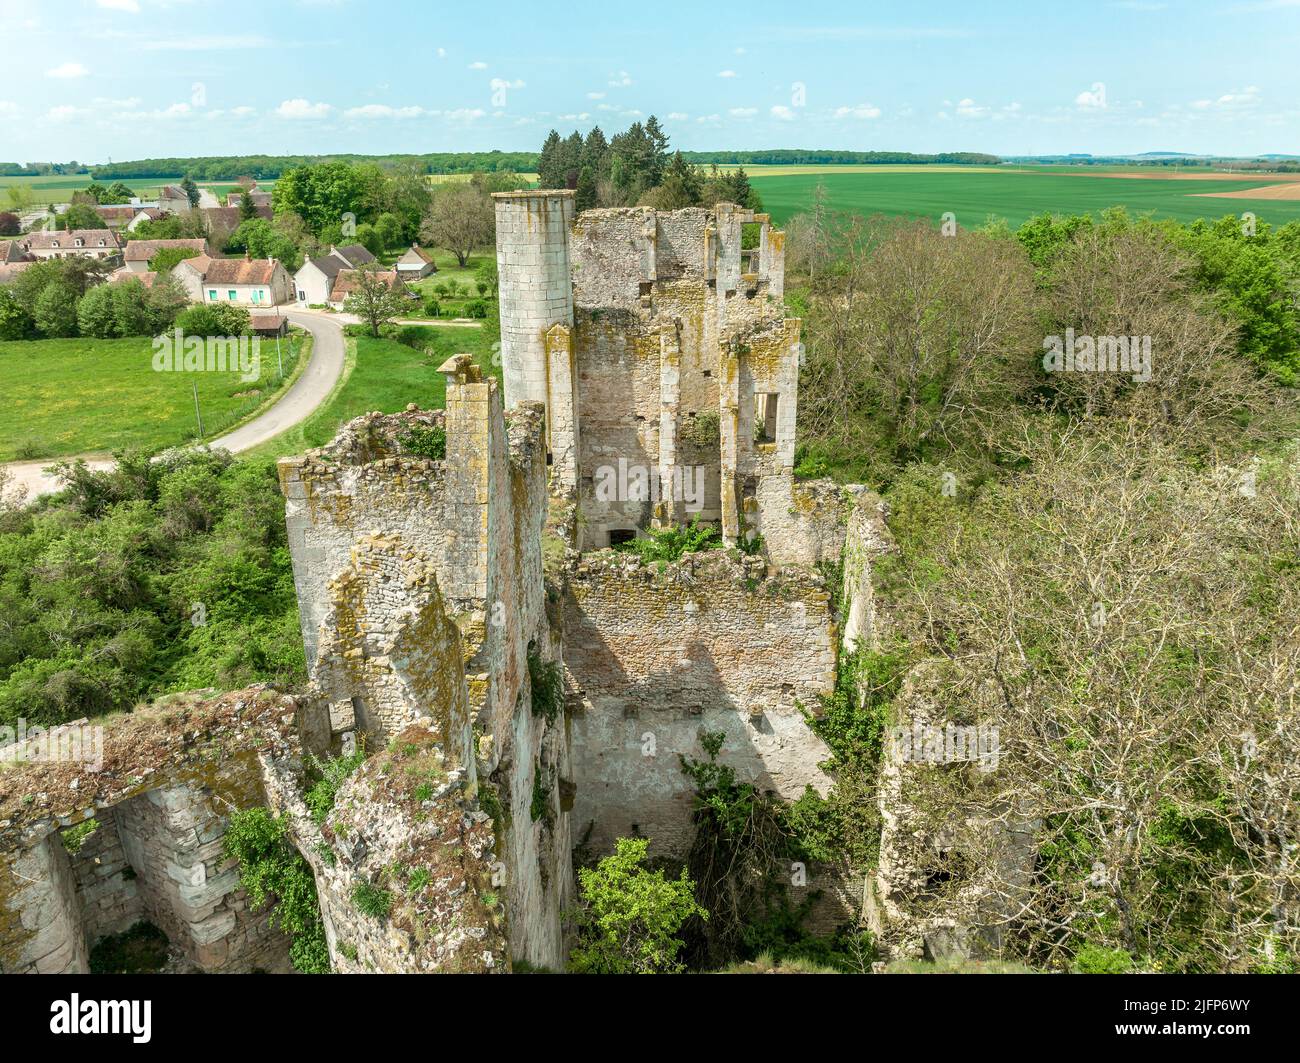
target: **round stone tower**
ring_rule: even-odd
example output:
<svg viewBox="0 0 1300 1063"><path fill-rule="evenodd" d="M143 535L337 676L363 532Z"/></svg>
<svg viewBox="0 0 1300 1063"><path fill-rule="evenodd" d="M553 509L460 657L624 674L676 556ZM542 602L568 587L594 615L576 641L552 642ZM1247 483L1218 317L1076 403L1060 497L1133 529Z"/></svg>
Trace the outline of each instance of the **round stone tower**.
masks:
<svg viewBox="0 0 1300 1063"><path fill-rule="evenodd" d="M548 401L546 333L555 324L573 325L573 305L569 255L569 233L576 211L573 190L530 190L494 194L496 219L501 345L505 403L508 408L527 400Z"/></svg>

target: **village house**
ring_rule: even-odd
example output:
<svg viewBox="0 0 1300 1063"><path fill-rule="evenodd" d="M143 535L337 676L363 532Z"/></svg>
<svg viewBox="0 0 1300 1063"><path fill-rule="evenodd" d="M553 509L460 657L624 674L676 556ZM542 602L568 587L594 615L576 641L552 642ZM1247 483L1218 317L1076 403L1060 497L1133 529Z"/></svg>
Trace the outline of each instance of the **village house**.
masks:
<svg viewBox="0 0 1300 1063"><path fill-rule="evenodd" d="M34 263L34 259L30 254L23 250L17 240L0 240L0 284L10 283L20 273Z"/></svg>
<svg viewBox="0 0 1300 1063"><path fill-rule="evenodd" d="M116 234L107 229L80 229L68 231L45 231L30 233L22 237L19 242L23 250L38 260L54 258L87 257L102 259L114 257L121 252L121 245Z"/></svg>
<svg viewBox="0 0 1300 1063"><path fill-rule="evenodd" d="M294 276L296 300L302 306L320 306L330 302L335 281L341 270L353 269L375 261L374 255L361 245L355 244L339 248L331 246L329 253L306 261Z"/></svg>
<svg viewBox="0 0 1300 1063"><path fill-rule="evenodd" d="M149 262L158 252L165 249L180 248L193 251L197 255L209 255L209 249L206 239L127 240L124 254L124 269L134 273L143 273L149 270Z"/></svg>
<svg viewBox="0 0 1300 1063"><path fill-rule="evenodd" d="M358 288L362 271L358 269L342 269L335 278L328 301L329 305L336 310L343 309L346 298ZM406 292L405 284L396 270L380 270L374 272L374 276L394 291Z"/></svg>
<svg viewBox="0 0 1300 1063"><path fill-rule="evenodd" d="M133 220L137 213L136 209L129 205L97 205L94 209L99 216L109 228L115 230L124 228Z"/></svg>
<svg viewBox="0 0 1300 1063"><path fill-rule="evenodd" d="M399 275L405 280L409 281L423 278L437 271L432 256L414 243L395 263L395 267Z"/></svg>
<svg viewBox="0 0 1300 1063"><path fill-rule="evenodd" d="M247 306L274 306L292 299L292 279L281 263L274 259L217 259L205 254L181 262L172 271L194 302L211 303L226 302Z"/></svg>
<svg viewBox="0 0 1300 1063"><path fill-rule="evenodd" d="M158 206L141 206L132 208L135 212L132 218L125 228L127 232L134 232L145 222L159 220L170 215Z"/></svg>
<svg viewBox="0 0 1300 1063"><path fill-rule="evenodd" d="M158 207L167 212L175 214L190 210L192 205L185 190L177 185L164 185L159 190Z"/></svg>
<svg viewBox="0 0 1300 1063"><path fill-rule="evenodd" d="M248 190L249 199L255 207L263 207L270 208L272 204L272 194L259 190L255 187ZM240 189L227 193L225 206L238 208L242 206L244 190Z"/></svg>

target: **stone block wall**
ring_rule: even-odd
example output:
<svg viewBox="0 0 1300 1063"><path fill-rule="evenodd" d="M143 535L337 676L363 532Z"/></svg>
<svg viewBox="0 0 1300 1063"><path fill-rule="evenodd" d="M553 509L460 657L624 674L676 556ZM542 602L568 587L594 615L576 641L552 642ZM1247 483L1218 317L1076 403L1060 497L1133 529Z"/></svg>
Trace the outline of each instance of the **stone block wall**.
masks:
<svg viewBox="0 0 1300 1063"><path fill-rule="evenodd" d="M581 837L593 824L588 844L597 854L612 850L615 838L637 834L650 838L652 855L681 859L689 849L691 786L679 767L678 754L701 758L700 732L721 730L726 736L720 760L735 767L741 778L786 799L796 799L809 784L824 793L830 782L817 765L829 755L826 746L806 727L799 706L811 709L833 686L837 644L826 584L813 572L766 574L764 561L716 551L692 555L659 571L621 553L585 555L571 575L565 620L565 660L573 690L572 741L577 789L573 830Z"/></svg>
<svg viewBox="0 0 1300 1063"><path fill-rule="evenodd" d="M92 761L63 758L6 764L0 772L0 971L43 973L87 971L90 950L101 937L123 931L143 917L160 927L186 965L201 971L285 970L288 966L288 939L270 928L266 914L250 913L234 866L220 856L228 812L265 803L256 750L274 751L280 758L300 754L304 706L289 697L256 687L211 699L184 696L99 723L101 756ZM68 854L58 832L93 818L100 824L75 854Z"/></svg>
<svg viewBox="0 0 1300 1063"><path fill-rule="evenodd" d="M460 771L469 799L504 807L495 848L504 868L502 892L512 948L520 958L549 966L561 965L564 949L558 917L572 890L568 821L557 796L570 779L564 720L533 714L530 663L557 659L561 641L547 619L540 539L549 506L543 407L521 400L506 418L500 389L464 355L446 362L446 460L432 463L402 455L397 442L407 421L425 414L369 415L347 426L331 446L279 465L311 679L331 708L336 732L359 727L383 743L411 722L433 720L448 770ZM556 796L551 814L534 822L529 812L538 787Z"/></svg>

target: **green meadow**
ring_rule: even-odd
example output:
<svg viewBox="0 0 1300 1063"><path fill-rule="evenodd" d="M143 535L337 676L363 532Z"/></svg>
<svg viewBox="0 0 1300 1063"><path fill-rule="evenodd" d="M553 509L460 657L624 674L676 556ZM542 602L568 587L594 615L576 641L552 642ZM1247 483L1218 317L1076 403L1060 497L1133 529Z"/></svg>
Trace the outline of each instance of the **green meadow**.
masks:
<svg viewBox="0 0 1300 1063"><path fill-rule="evenodd" d="M131 447L161 448L197 439L194 389L195 384L206 439L235 426L279 394L285 383L279 376L274 341L261 343L260 377L246 382L235 372L156 372L153 367L153 342L150 336L111 340L77 338L0 342L0 392L6 399L0 406L0 461L52 458ZM286 380L290 380L306 342L296 337L291 354L289 343L281 342Z"/></svg>
<svg viewBox="0 0 1300 1063"><path fill-rule="evenodd" d="M981 225L990 217L1002 218L1014 226L1039 213L1099 213L1110 206L1123 206L1132 214L1148 213L1185 222L1251 211L1260 219L1278 225L1300 218L1300 200L1204 197L1196 193L1229 192L1280 183L1276 175L1263 175L1249 181L1103 177L1081 169L992 170L985 168L862 167L755 167L747 171L766 208L778 223L808 208L816 184L824 183L831 209L865 215L879 214L918 216L938 220L946 211L955 214L958 224L968 227Z"/></svg>

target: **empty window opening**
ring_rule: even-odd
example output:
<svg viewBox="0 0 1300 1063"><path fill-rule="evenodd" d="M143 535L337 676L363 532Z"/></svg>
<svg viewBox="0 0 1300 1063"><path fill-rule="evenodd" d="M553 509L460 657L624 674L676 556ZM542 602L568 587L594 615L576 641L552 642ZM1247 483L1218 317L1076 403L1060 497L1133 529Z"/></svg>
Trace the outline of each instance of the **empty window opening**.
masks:
<svg viewBox="0 0 1300 1063"><path fill-rule="evenodd" d="M608 533L608 538L609 546L614 547L628 542L634 540L637 536L635 529L611 529Z"/></svg>
<svg viewBox="0 0 1300 1063"><path fill-rule="evenodd" d="M774 443L776 439L779 395L774 393L765 393L755 395L755 443Z"/></svg>

